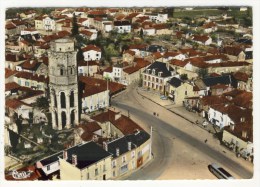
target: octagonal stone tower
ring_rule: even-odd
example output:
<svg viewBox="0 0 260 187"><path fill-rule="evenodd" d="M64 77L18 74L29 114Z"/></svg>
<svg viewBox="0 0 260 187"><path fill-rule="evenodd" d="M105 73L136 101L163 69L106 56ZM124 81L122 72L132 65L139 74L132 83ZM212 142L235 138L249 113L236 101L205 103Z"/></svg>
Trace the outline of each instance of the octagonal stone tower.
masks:
<svg viewBox="0 0 260 187"><path fill-rule="evenodd" d="M77 125L79 121L79 117L78 96L78 86L77 65L76 56L77 52L74 48L74 42L72 38L65 38L61 39L58 39L50 43L50 51L48 52L49 64L49 86L51 102L50 105L50 110L52 114L52 123L53 129L61 130L65 128L71 128L72 125Z"/></svg>

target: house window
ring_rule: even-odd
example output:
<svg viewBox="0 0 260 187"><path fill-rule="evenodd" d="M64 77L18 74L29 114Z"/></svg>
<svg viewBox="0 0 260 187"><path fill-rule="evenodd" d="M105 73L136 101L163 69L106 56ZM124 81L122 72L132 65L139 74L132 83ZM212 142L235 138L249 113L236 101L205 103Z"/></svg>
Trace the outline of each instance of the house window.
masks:
<svg viewBox="0 0 260 187"><path fill-rule="evenodd" d="M216 112L214 112L214 117L216 117Z"/></svg>
<svg viewBox="0 0 260 187"><path fill-rule="evenodd" d="M122 163L125 163L126 161L126 157L124 155L122 158Z"/></svg>
<svg viewBox="0 0 260 187"><path fill-rule="evenodd" d="M89 179L89 173L87 173L87 179Z"/></svg>
<svg viewBox="0 0 260 187"><path fill-rule="evenodd" d="M115 171L113 171L113 177L117 176L116 175Z"/></svg>
<svg viewBox="0 0 260 187"><path fill-rule="evenodd" d="M132 151L131 156L133 159L135 156L135 151Z"/></svg>
<svg viewBox="0 0 260 187"><path fill-rule="evenodd" d="M116 167L116 163L115 159L112 163L112 168L115 168Z"/></svg>
<svg viewBox="0 0 260 187"><path fill-rule="evenodd" d="M185 91L185 96L187 96L187 91Z"/></svg>
<svg viewBox="0 0 260 187"><path fill-rule="evenodd" d="M62 68L61 70L60 68L60 75L63 76L63 72L64 73Z"/></svg>
<svg viewBox="0 0 260 187"><path fill-rule="evenodd" d="M103 172L107 171L106 170L106 165L104 163L103 168Z"/></svg>
<svg viewBox="0 0 260 187"><path fill-rule="evenodd" d="M99 175L98 174L98 168L96 168L95 171L95 176Z"/></svg>
<svg viewBox="0 0 260 187"><path fill-rule="evenodd" d="M29 82L25 81L25 86L29 86Z"/></svg>
<svg viewBox="0 0 260 187"><path fill-rule="evenodd" d="M51 170L50 169L50 165L47 165L47 171Z"/></svg>
<svg viewBox="0 0 260 187"><path fill-rule="evenodd" d="M98 57L99 55L97 52L96 56Z"/></svg>

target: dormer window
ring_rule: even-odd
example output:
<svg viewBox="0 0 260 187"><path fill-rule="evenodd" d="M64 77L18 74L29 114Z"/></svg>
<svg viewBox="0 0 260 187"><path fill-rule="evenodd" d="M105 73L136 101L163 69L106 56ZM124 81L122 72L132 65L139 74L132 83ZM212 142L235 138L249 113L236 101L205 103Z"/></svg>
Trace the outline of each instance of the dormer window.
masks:
<svg viewBox="0 0 260 187"><path fill-rule="evenodd" d="M234 131L234 124L230 124L230 130Z"/></svg>
<svg viewBox="0 0 260 187"><path fill-rule="evenodd" d="M155 75L155 69L153 69L152 72L153 75Z"/></svg>
<svg viewBox="0 0 260 187"><path fill-rule="evenodd" d="M158 75L160 78L162 74L162 72L159 72Z"/></svg>
<svg viewBox="0 0 260 187"><path fill-rule="evenodd" d="M150 69L147 69L146 72L147 73L149 74Z"/></svg>
<svg viewBox="0 0 260 187"><path fill-rule="evenodd" d="M245 117L241 117L240 120L242 122L246 121L245 120Z"/></svg>
<svg viewBox="0 0 260 187"><path fill-rule="evenodd" d="M243 130L242 132L242 136L243 138L247 138L247 131Z"/></svg>

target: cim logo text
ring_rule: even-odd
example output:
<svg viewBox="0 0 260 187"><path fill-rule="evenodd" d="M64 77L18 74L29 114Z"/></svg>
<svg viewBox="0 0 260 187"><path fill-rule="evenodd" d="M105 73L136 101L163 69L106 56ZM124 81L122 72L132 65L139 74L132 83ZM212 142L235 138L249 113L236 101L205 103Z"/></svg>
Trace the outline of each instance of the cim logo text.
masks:
<svg viewBox="0 0 260 187"><path fill-rule="evenodd" d="M31 172L29 171L19 171L21 172L16 171L12 171L12 177L15 179L25 179L30 177L31 176Z"/></svg>

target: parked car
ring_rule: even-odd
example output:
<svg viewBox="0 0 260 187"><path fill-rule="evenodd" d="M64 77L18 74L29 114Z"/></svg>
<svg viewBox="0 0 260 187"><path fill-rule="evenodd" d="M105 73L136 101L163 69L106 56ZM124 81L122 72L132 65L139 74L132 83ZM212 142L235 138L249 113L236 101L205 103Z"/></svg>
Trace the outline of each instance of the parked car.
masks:
<svg viewBox="0 0 260 187"><path fill-rule="evenodd" d="M217 178L222 179L234 179L234 177L224 169L217 164L215 163L213 163L208 166L208 167L212 174L213 173Z"/></svg>
<svg viewBox="0 0 260 187"><path fill-rule="evenodd" d="M161 94L160 99L165 100L169 99L167 97L167 96L162 95Z"/></svg>

